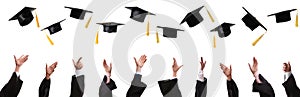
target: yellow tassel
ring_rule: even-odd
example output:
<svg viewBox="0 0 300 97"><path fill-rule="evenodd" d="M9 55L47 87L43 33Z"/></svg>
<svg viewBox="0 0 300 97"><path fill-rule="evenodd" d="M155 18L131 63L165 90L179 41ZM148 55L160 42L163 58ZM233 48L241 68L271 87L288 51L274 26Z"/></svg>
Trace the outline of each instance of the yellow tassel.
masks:
<svg viewBox="0 0 300 97"><path fill-rule="evenodd" d="M146 35L149 36L150 32L150 26L149 28L150 24L148 20L146 30Z"/></svg>
<svg viewBox="0 0 300 97"><path fill-rule="evenodd" d="M158 32L156 30L156 42L159 43L160 42Z"/></svg>
<svg viewBox="0 0 300 97"><path fill-rule="evenodd" d="M99 31L97 31L95 40L95 44L98 44L98 37Z"/></svg>
<svg viewBox="0 0 300 97"><path fill-rule="evenodd" d="M210 12L206 9L207 12L212 22L214 22L213 16L212 16Z"/></svg>
<svg viewBox="0 0 300 97"><path fill-rule="evenodd" d="M91 21L92 15L88 20L85 26L85 28L89 28L88 27Z"/></svg>
<svg viewBox="0 0 300 97"><path fill-rule="evenodd" d="M38 29L40 26L37 14L35 11L36 17L36 23Z"/></svg>
<svg viewBox="0 0 300 97"><path fill-rule="evenodd" d="M297 9L296 21L295 26L298 27L298 11Z"/></svg>
<svg viewBox="0 0 300 97"><path fill-rule="evenodd" d="M213 47L216 48L216 36L214 34L213 41Z"/></svg>
<svg viewBox="0 0 300 97"><path fill-rule="evenodd" d="M263 34L255 40L252 44L252 46L255 46L260 39L265 35Z"/></svg>
<svg viewBox="0 0 300 97"><path fill-rule="evenodd" d="M54 44L50 37L46 34L46 36L48 40L51 45L55 45Z"/></svg>

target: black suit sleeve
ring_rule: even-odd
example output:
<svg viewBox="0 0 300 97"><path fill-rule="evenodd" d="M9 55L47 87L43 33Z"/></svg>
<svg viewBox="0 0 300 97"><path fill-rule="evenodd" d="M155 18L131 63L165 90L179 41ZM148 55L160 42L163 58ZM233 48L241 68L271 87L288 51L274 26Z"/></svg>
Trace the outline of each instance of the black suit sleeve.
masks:
<svg viewBox="0 0 300 97"><path fill-rule="evenodd" d="M136 73L129 89L128 90L126 94L126 97L140 97L146 88L147 86L145 83L141 82L142 75L137 74Z"/></svg>
<svg viewBox="0 0 300 97"><path fill-rule="evenodd" d="M117 87L115 83L111 78L109 83L106 83L107 79L107 75L106 77L105 75L99 89L99 97L112 97L112 90L116 89Z"/></svg>
<svg viewBox="0 0 300 97"><path fill-rule="evenodd" d="M227 87L228 93L228 97L238 97L239 95L239 91L237 86L234 80L233 79L230 81L227 80Z"/></svg>
<svg viewBox="0 0 300 97"><path fill-rule="evenodd" d="M19 77L18 78L15 72L14 72L11 77L9 81L2 89L0 93L0 97L17 97L19 93L22 86L23 82Z"/></svg>
<svg viewBox="0 0 300 97"><path fill-rule="evenodd" d="M282 85L284 86L286 93L288 97L300 97L300 90L297 85L294 77L292 73L287 80L288 81L285 81Z"/></svg>
<svg viewBox="0 0 300 97"><path fill-rule="evenodd" d="M182 97L180 90L177 83L178 81L177 77L176 79L169 80L165 80L159 81L158 82L161 92L162 93L164 97Z"/></svg>
<svg viewBox="0 0 300 97"><path fill-rule="evenodd" d="M39 90L39 97L48 97L49 95L51 80L50 79L48 80L45 78L44 78L40 85Z"/></svg>
<svg viewBox="0 0 300 97"><path fill-rule="evenodd" d="M252 91L255 92L259 92L260 96L261 97L275 97L275 94L273 89L271 85L263 76L259 74L259 78L262 82L263 83L258 83L255 81L254 80L253 87Z"/></svg>
<svg viewBox="0 0 300 97"><path fill-rule="evenodd" d="M77 78L74 74L72 77L71 86L71 92L70 97L82 97L83 95L85 86L84 85L84 75L78 76Z"/></svg>
<svg viewBox="0 0 300 97"><path fill-rule="evenodd" d="M202 81L198 81L197 79L196 88L195 86L196 90L195 93L195 97L206 97L207 91L207 80L205 77L203 83Z"/></svg>

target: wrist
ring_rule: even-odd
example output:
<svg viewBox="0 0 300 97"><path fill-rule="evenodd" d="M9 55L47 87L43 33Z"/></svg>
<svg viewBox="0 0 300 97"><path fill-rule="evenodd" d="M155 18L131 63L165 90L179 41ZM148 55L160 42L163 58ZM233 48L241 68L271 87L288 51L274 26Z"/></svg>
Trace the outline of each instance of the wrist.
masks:
<svg viewBox="0 0 300 97"><path fill-rule="evenodd" d="M18 65L15 69L15 72L19 72L20 67Z"/></svg>
<svg viewBox="0 0 300 97"><path fill-rule="evenodd" d="M49 80L50 79L50 75L46 74L46 79Z"/></svg>
<svg viewBox="0 0 300 97"><path fill-rule="evenodd" d="M228 79L226 80L231 81L232 79L232 77L230 76L226 78Z"/></svg>
<svg viewBox="0 0 300 97"><path fill-rule="evenodd" d="M136 72L141 72L141 68L139 67L137 67L136 70Z"/></svg>
<svg viewBox="0 0 300 97"><path fill-rule="evenodd" d="M177 77L177 73L173 72L173 77Z"/></svg>

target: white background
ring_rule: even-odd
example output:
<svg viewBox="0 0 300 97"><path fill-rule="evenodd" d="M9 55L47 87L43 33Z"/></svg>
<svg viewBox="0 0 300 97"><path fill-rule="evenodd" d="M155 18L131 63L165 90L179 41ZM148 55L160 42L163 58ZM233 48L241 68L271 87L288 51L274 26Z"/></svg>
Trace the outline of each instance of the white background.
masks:
<svg viewBox="0 0 300 97"><path fill-rule="evenodd" d="M63 8L65 6L72 6L85 9L92 0L10 0L1 3L2 14L0 19L2 31L0 37L0 67L1 75L0 84L1 89L6 84L15 68L13 55L19 56L22 54L30 54L29 59L20 70L21 78L24 82L19 97L38 97L38 88L45 74L45 63L51 64L57 60L59 64L51 78L51 84L50 97L67 97L70 93L70 87L71 77L74 73L74 69L72 65L73 51L73 41L78 20L69 17L70 10ZM298 51L300 48L297 41L299 41L300 29L295 27L295 18L296 12L291 12L292 20L289 22L277 24L274 17L267 17L267 15L281 11L295 8L299 9L299 1L295 0L263 0L213 0L207 1L220 23L225 22L235 23L236 25L231 27L232 33L230 36L224 39L226 43L226 65L232 64L233 70L233 77L239 87L240 97L245 97L260 96L256 93L252 93L252 84L254 79L247 65L249 61L252 65L252 57L256 56L259 63L259 71L272 85L278 97L285 97L286 95L282 85L283 79L282 62L291 61L292 69L298 83L300 79L299 76L300 72L296 70L300 68L300 64ZM105 57L110 63L111 57L111 48L113 41L114 35L104 33L100 33L99 40L100 44L95 46L95 52L96 64L99 64L99 76L105 74L100 64ZM40 22L41 28L36 27L35 21L24 27L20 27L17 21L7 21L25 6L30 6L38 8L37 11ZM200 31L189 29L197 47L199 57L204 56L207 60L209 66L211 63L211 46L210 42L201 29ZM259 20L264 26L268 28L268 32L254 48L251 43L260 35L265 31L260 27L253 31L245 26L241 18L247 13L242 9L242 5ZM55 45L51 46L48 42L45 35L48 31L42 32L40 29L59 21L66 18L68 20L62 23L63 30L49 37L54 41ZM158 10L152 5L164 5L165 9L172 8L172 5L157 3L161 0L138 0L136 4L160 14L168 10ZM112 92L117 95L125 95L129 86L124 85L116 76L113 71L113 79L117 82L118 88ZM151 42L144 39L139 39L135 45L129 53L129 57L138 56L143 52L134 52L135 49L144 49L143 43L151 44ZM165 14L180 22L188 10L183 9L179 10L174 10L175 15ZM145 91L143 95L145 97L154 96L161 97L158 86ZM216 97L227 95L226 85L226 81L224 79ZM125 14L123 18L115 18L114 14L107 20L116 21L129 19L129 11L123 11ZM171 65L172 61L169 57L173 56L179 58L180 65L181 63L179 54L167 53L165 63ZM170 41L161 37L161 43L159 47L164 48L165 45L171 45ZM208 66L205 71L205 76L208 76L211 68ZM147 53L150 55L159 49ZM89 26L99 26L94 23ZM155 44L154 35L151 36ZM170 78L167 73L165 78ZM186 24L182 24L186 28L188 28ZM176 50L170 50L170 52L176 52ZM91 15L88 14L85 20ZM83 32L86 33L96 33L94 32ZM148 72L143 72L146 76ZM92 21L95 23L100 21ZM152 46L158 46L153 44Z"/></svg>

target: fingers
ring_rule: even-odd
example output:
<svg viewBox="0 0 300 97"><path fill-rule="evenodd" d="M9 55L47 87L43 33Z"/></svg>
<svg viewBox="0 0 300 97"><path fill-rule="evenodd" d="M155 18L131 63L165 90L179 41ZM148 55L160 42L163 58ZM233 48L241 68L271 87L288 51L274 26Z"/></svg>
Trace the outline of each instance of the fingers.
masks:
<svg viewBox="0 0 300 97"><path fill-rule="evenodd" d="M203 57L201 57L201 63L203 63Z"/></svg>
<svg viewBox="0 0 300 97"><path fill-rule="evenodd" d="M135 57L133 57L136 64L138 63Z"/></svg>
<svg viewBox="0 0 300 97"><path fill-rule="evenodd" d="M176 60L173 56L173 62L174 64L178 62Z"/></svg>
<svg viewBox="0 0 300 97"><path fill-rule="evenodd" d="M58 62L54 62L56 63L53 63L50 67L54 69L57 67Z"/></svg>
<svg viewBox="0 0 300 97"><path fill-rule="evenodd" d="M226 67L224 64L220 63L220 66L223 71L225 71Z"/></svg>
<svg viewBox="0 0 300 97"><path fill-rule="evenodd" d="M112 63L110 63L110 69L112 69Z"/></svg>
<svg viewBox="0 0 300 97"><path fill-rule="evenodd" d="M77 62L77 64L80 63L80 62L82 58L83 57L80 57Z"/></svg>
<svg viewBox="0 0 300 97"><path fill-rule="evenodd" d="M20 59L24 57L25 56L23 55L18 58Z"/></svg>
<svg viewBox="0 0 300 97"><path fill-rule="evenodd" d="M232 71L232 66L230 64L230 71Z"/></svg>
<svg viewBox="0 0 300 97"><path fill-rule="evenodd" d="M252 72L252 68L249 62L248 64L249 68Z"/></svg>
<svg viewBox="0 0 300 97"><path fill-rule="evenodd" d="M106 60L104 58L103 65L105 69L107 66Z"/></svg>
<svg viewBox="0 0 300 97"><path fill-rule="evenodd" d="M182 67L184 66L182 65L178 67L178 70Z"/></svg>
<svg viewBox="0 0 300 97"><path fill-rule="evenodd" d="M253 64L256 68L257 64L257 60L254 56L253 59L254 64Z"/></svg>

